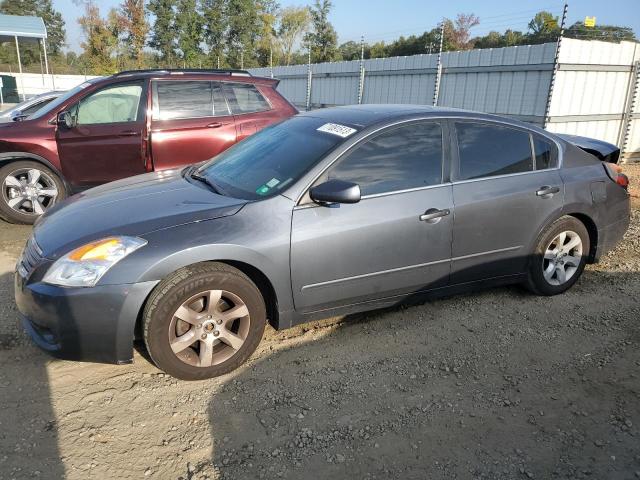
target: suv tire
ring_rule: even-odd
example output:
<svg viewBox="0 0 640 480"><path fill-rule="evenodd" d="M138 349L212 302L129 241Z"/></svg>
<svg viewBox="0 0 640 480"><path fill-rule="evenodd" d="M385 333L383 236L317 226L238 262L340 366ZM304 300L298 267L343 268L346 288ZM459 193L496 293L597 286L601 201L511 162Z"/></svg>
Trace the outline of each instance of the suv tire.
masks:
<svg viewBox="0 0 640 480"><path fill-rule="evenodd" d="M65 198L67 194L65 185L58 175L49 168L39 162L27 160L20 160L6 164L0 168L0 217L9 222L20 224L33 224L38 217L56 203Z"/></svg>

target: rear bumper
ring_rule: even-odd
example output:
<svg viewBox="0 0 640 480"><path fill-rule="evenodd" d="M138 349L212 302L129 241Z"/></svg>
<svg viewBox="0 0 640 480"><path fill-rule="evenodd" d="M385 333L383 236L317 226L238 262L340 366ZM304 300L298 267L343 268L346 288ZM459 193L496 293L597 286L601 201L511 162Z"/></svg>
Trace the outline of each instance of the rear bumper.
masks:
<svg viewBox="0 0 640 480"><path fill-rule="evenodd" d="M630 218L628 215L627 217L614 223L610 224L603 228L598 230L598 242L594 260L597 262L607 253L616 247L617 244L621 241L629 226L630 222Z"/></svg>
<svg viewBox="0 0 640 480"><path fill-rule="evenodd" d="M38 346L58 358L106 363L128 363L132 361L135 324L145 300L157 282L147 282L135 284L98 286L91 288L66 288L54 286L39 282L25 283L20 275L16 273L14 282L16 304L22 318L24 328Z"/></svg>

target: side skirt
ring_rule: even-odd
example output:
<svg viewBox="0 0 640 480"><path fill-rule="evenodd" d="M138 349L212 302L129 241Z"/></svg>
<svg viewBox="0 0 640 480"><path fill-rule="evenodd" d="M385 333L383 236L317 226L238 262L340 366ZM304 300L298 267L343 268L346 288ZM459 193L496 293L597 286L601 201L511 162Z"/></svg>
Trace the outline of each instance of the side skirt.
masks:
<svg viewBox="0 0 640 480"><path fill-rule="evenodd" d="M280 312L279 330L292 327L310 321L368 311L405 305L417 305L427 301L464 293L507 285L516 284L526 280L526 273L504 276L447 286L424 291L418 291L412 294L382 298L360 303L346 305L339 307L302 314L295 312Z"/></svg>

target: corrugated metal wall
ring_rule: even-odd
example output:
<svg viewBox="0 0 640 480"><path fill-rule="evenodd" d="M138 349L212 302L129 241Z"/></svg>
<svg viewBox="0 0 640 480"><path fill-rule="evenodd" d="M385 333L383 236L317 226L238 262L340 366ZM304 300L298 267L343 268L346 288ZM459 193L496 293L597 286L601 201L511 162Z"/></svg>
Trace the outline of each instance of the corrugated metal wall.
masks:
<svg viewBox="0 0 640 480"><path fill-rule="evenodd" d="M630 95L632 95L634 75L633 66L640 56L640 49L636 43L624 42L618 44L595 41L583 41L572 39L563 39L559 57L559 67L551 99L549 131L574 134L597 138L622 146L626 129L624 119L630 104ZM627 153L638 151L640 140L636 131L626 149ZM632 124L631 129L639 128Z"/></svg>
<svg viewBox="0 0 640 480"><path fill-rule="evenodd" d="M507 115L540 125L546 123L550 131L582 135L601 139L622 146L627 132L626 153L640 153L640 98L632 102L634 92L640 96L640 86L636 88L634 65L640 58L640 45L634 42L614 43L563 39L550 105L549 118L544 119L551 78L554 70L556 43L443 53L443 67L438 105ZM363 103L397 103L432 104L435 85L437 54L365 60ZM312 64L311 108L357 103L361 63L357 61ZM307 98L307 65L273 68L274 76L281 79L279 91L295 104L304 109ZM270 76L270 68L252 69L252 74Z"/></svg>
<svg viewBox="0 0 640 480"><path fill-rule="evenodd" d="M542 123L555 52L555 44L538 45L444 53L442 58L443 72L438 105L517 116L526 120ZM437 62L437 54L366 60L364 61L365 75L363 94L363 103L392 103L431 104L433 99ZM357 103L358 97L360 61L312 64L311 104L313 108ZM306 106L307 79L307 65L275 67L272 74L282 80L278 88L281 93L300 108ZM252 74L270 76L270 68L251 69Z"/></svg>

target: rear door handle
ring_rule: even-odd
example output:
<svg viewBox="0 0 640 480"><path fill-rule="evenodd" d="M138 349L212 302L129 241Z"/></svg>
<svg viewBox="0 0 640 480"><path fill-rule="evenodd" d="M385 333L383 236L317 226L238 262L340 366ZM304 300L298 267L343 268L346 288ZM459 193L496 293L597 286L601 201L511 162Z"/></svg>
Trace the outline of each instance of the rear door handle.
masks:
<svg viewBox="0 0 640 480"><path fill-rule="evenodd" d="M551 198L554 194L559 192L560 188L559 187L543 186L541 188L536 191L536 195L543 198Z"/></svg>
<svg viewBox="0 0 640 480"><path fill-rule="evenodd" d="M141 133L137 131L123 131L118 134L118 136L122 137L139 136Z"/></svg>
<svg viewBox="0 0 640 480"><path fill-rule="evenodd" d="M433 208L429 208L424 214L420 215L419 220L424 221L431 224L438 223L442 217L448 216L450 213L450 209L443 209L441 210Z"/></svg>
<svg viewBox="0 0 640 480"><path fill-rule="evenodd" d="M219 128L223 126L224 124L221 122L213 122L206 125L207 128Z"/></svg>

